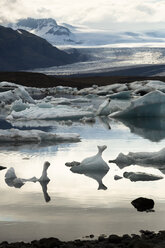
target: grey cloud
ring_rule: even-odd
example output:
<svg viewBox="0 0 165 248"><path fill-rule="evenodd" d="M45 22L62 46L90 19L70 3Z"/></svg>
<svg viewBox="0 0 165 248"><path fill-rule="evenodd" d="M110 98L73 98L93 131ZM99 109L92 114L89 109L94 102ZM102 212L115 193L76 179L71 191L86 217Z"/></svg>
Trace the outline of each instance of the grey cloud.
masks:
<svg viewBox="0 0 165 248"><path fill-rule="evenodd" d="M51 14L51 13L50 9L44 8L40 8L36 11L39 13L44 14Z"/></svg>
<svg viewBox="0 0 165 248"><path fill-rule="evenodd" d="M149 7L150 6L144 5L139 5L139 7L138 5L136 9L142 12L146 13L150 15L153 15L155 13L154 9Z"/></svg>

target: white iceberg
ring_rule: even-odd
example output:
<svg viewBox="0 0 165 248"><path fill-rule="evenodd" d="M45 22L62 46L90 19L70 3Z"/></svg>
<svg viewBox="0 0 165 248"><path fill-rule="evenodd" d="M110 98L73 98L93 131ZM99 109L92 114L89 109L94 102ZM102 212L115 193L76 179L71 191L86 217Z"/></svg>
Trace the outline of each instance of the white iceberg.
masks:
<svg viewBox="0 0 165 248"><path fill-rule="evenodd" d="M146 86L147 86L153 89L154 90L158 90L164 92L165 92L165 82L164 82L157 80L148 80Z"/></svg>
<svg viewBox="0 0 165 248"><path fill-rule="evenodd" d="M0 92L0 101L6 103L6 104L10 104L15 101L18 100L22 99L23 102L26 102L35 104L35 102L31 96L29 94L24 88L23 86L18 86L20 87L17 87L11 90L3 91L5 92Z"/></svg>
<svg viewBox="0 0 165 248"><path fill-rule="evenodd" d="M128 87L125 85L116 83L116 84L109 85L97 87L98 88L92 87L88 88L84 88L78 91L77 94L82 95L87 95L91 94L98 95L105 95L117 92L119 91L128 90Z"/></svg>
<svg viewBox="0 0 165 248"><path fill-rule="evenodd" d="M111 100L110 99L106 99L99 107L96 113L96 115L101 116L108 116L110 113L111 112L110 107L110 102Z"/></svg>
<svg viewBox="0 0 165 248"><path fill-rule="evenodd" d="M124 118L151 117L164 117L165 115L165 94L159 91L153 91L131 102L130 106L127 108L125 110L114 113L113 113L109 116L116 118Z"/></svg>
<svg viewBox="0 0 165 248"><path fill-rule="evenodd" d="M22 99L18 99L20 100L16 100L16 101L12 103L11 108L11 110L14 110L16 112L22 111L26 109L26 108L30 108L29 104L25 103L22 102Z"/></svg>
<svg viewBox="0 0 165 248"><path fill-rule="evenodd" d="M145 86L147 82L148 81L133 81L135 82L128 83L129 87L129 89L134 90L139 89L141 87Z"/></svg>
<svg viewBox="0 0 165 248"><path fill-rule="evenodd" d="M60 133L56 134L54 133L50 133L38 130L32 130L24 131L16 129L9 129L7 130L0 130L0 142L1 144L6 143L11 143L16 144L23 143L40 143L44 142L46 143L65 142L76 142L80 141L80 138L78 134L74 133Z"/></svg>
<svg viewBox="0 0 165 248"><path fill-rule="evenodd" d="M15 83L5 81L1 81L3 82L0 82L0 88L2 88L7 87L5 88L10 87L11 87L15 88L21 86Z"/></svg>
<svg viewBox="0 0 165 248"><path fill-rule="evenodd" d="M86 158L79 164L75 164L70 170L74 173L83 174L88 177L95 179L98 183L98 190L105 190L108 188L103 184L102 180L104 176L108 173L109 169L109 167L105 161L103 160L102 155L103 151L107 148L104 144L104 146L98 146L98 153L94 156Z"/></svg>
<svg viewBox="0 0 165 248"><path fill-rule="evenodd" d="M13 120L11 119L32 120L73 120L77 120L83 118L84 116L89 117L93 117L94 115L92 112L88 111L84 111L84 110L68 106L59 105L52 108L46 109L48 108L38 108L40 107L33 105L35 106L30 106L30 108L23 110L25 111L18 112L12 111L10 115L6 119Z"/></svg>
<svg viewBox="0 0 165 248"><path fill-rule="evenodd" d="M89 171L106 171L106 173L109 169L109 167L105 161L103 160L102 155L103 151L108 147L104 145L105 146L98 146L98 150L97 154L91 157L86 158L77 166L73 166L71 169L72 172L80 173L85 173Z"/></svg>

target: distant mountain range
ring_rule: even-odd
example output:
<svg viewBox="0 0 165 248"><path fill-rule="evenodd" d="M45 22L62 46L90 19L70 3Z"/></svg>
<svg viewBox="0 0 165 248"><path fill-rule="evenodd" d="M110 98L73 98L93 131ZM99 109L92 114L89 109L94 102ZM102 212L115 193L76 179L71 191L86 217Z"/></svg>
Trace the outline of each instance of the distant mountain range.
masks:
<svg viewBox="0 0 165 248"><path fill-rule="evenodd" d="M56 21L51 18L47 18L35 19L30 17L26 19L21 19L14 23L9 23L8 26L14 29L24 29L45 39L49 42L54 45L72 45L95 46L111 44L115 44L124 43L122 44L131 43L142 43L165 42L165 32L161 30L141 32L119 31L121 30L112 31L111 29L107 30L98 30L94 29L92 30L82 26L73 26L69 24L65 23L58 25Z"/></svg>
<svg viewBox="0 0 165 248"><path fill-rule="evenodd" d="M60 50L53 46L44 39L37 36L31 33L21 29L15 30L1 26L0 27L0 71L7 71L24 70L38 68L56 66L72 63L82 60L76 50L75 50L70 54Z"/></svg>
<svg viewBox="0 0 165 248"><path fill-rule="evenodd" d="M71 32L69 28L73 26L65 24L62 26L63 25L58 25L56 21L54 19L50 18L35 19L33 18L28 18L26 19L21 19L19 20L15 23L9 23L8 26L14 29L23 29L36 35L41 37L45 39L49 42L55 45L75 44L77 43L76 40L76 36Z"/></svg>

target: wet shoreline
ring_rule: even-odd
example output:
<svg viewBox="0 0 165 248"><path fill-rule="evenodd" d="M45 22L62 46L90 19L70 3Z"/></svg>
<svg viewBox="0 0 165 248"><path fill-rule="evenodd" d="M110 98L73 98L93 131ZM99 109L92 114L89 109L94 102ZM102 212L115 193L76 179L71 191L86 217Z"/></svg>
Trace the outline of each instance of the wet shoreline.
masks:
<svg viewBox="0 0 165 248"><path fill-rule="evenodd" d="M62 241L57 238L49 237L51 238L43 238L39 240L34 240L28 243L23 242L19 242L9 243L6 241L0 243L0 247L3 248L12 248L17 247L24 248L28 247L49 248L57 247L70 248L74 248L78 247L87 248L93 247L98 248L120 248L129 248L127 247L134 248L161 248L165 247L165 231L160 231L156 233L152 231L148 231L141 230L140 235L134 234L129 235L127 234L120 236L113 234L109 235L109 237L105 237L104 235L100 235L96 240L93 234L89 236L90 240L82 240L78 239L73 241Z"/></svg>

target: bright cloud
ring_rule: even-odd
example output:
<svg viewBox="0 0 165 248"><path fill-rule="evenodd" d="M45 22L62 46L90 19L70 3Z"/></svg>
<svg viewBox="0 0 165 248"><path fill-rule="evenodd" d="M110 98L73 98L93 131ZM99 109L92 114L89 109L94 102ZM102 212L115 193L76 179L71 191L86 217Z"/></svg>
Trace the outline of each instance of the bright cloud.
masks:
<svg viewBox="0 0 165 248"><path fill-rule="evenodd" d="M0 22L13 21L20 18L31 17L37 18L50 17L55 18L59 22L66 22L72 24L80 24L92 26L98 26L107 28L110 27L115 27L115 25L127 26L135 24L137 26L142 26L152 24L157 25L165 23L165 0L135 0L137 1L129 0L85 0L81 1L73 0L19 0L0 0Z"/></svg>

